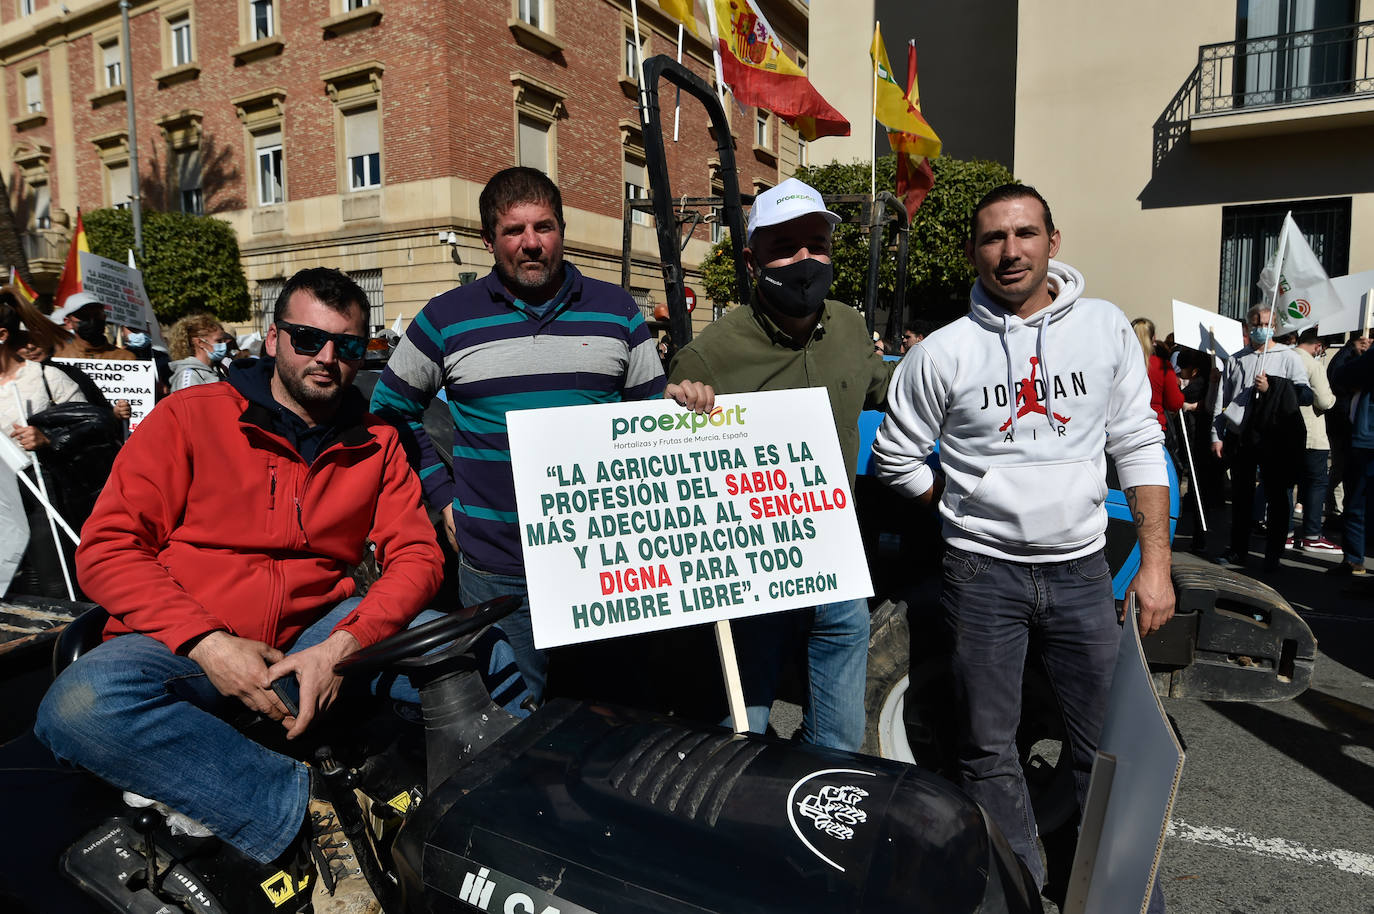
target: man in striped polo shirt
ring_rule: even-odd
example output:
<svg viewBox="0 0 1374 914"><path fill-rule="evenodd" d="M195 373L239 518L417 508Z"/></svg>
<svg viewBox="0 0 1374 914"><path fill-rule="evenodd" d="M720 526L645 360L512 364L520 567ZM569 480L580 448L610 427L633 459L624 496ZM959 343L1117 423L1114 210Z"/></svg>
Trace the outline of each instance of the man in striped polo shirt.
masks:
<svg viewBox="0 0 1374 914"><path fill-rule="evenodd" d="M466 606L504 594L526 594L506 421L510 410L647 399L667 395L690 409L710 410L714 396L710 388L690 381L667 386L655 345L635 302L621 288L589 278L563 259L564 223L560 191L546 175L534 169L515 166L493 175L479 197L483 243L494 258L494 270L477 282L432 298L412 323L375 388L370 408L378 415L408 425L415 438L419 473L427 500L441 508L450 543L460 556L460 596ZM527 597L523 606L499 625L515 650L518 666L534 701L541 699L548 667L544 655L533 646ZM444 465L420 422L423 411L441 387L446 393L455 428L452 472ZM512 710L522 696L492 696Z"/></svg>

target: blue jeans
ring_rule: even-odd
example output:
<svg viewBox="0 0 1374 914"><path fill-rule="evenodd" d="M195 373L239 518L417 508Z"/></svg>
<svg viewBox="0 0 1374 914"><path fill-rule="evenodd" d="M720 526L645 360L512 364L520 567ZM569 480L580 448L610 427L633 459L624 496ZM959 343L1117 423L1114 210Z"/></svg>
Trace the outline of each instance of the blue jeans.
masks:
<svg viewBox="0 0 1374 914"><path fill-rule="evenodd" d="M1366 550L1365 535L1365 526L1370 490L1370 472L1374 465L1374 449L1357 447L1351 447L1346 460L1344 484L1345 490L1342 545L1346 562L1358 565L1364 564Z"/></svg>
<svg viewBox="0 0 1374 914"><path fill-rule="evenodd" d="M549 666L547 654L534 647L526 581L523 576L507 575L478 569L460 557L459 597L466 607L505 595L519 595L522 599L520 606L495 626L505 635L514 653L515 661L523 680L523 690L514 690L493 699L517 717L529 716L530 709L542 700Z"/></svg>
<svg viewBox="0 0 1374 914"><path fill-rule="evenodd" d="M1326 449L1309 449L1305 450L1304 463L1299 485L1299 499L1303 507L1303 520L1298 534L1301 539L1316 539L1322 535L1322 520L1329 479L1328 470L1330 451Z"/></svg>
<svg viewBox="0 0 1374 914"><path fill-rule="evenodd" d="M1046 878L1037 847L1037 828L1015 738L1021 717L1022 677L1029 640L1034 635L1066 726L1079 808L1083 807L1098 739L1101 731L1121 632L1114 603L1110 568L1102 552L1064 563L1020 564L950 547L944 555L942 605L953 639L952 669L956 707L959 719L958 762L963 786L995 822L1039 886Z"/></svg>
<svg viewBox="0 0 1374 914"><path fill-rule="evenodd" d="M802 740L813 745L855 751L862 745L865 727L865 696L869 634L869 610L866 598L820 605L810 610L791 611L732 621L750 732L765 732L785 658L801 637L805 638L808 662L807 688L802 727ZM732 718L727 717L724 725L732 725Z"/></svg>
<svg viewBox="0 0 1374 914"><path fill-rule="evenodd" d="M195 662L147 636L129 633L104 642L65 670L51 686L40 707L34 729L37 736L61 761L83 767L117 787L150 797L206 825L216 835L256 861L272 862L287 849L304 822L309 796L309 769L302 763L262 747L224 720L245 710L240 701L220 694ZM286 653L294 653L324 641L361 600L355 597L342 602L299 636ZM373 679L374 691L384 679L388 697L418 704L419 694L406 678L389 676ZM489 664L495 668L510 664L509 647L496 643ZM438 612L424 611L412 623L412 627L440 617Z"/></svg>

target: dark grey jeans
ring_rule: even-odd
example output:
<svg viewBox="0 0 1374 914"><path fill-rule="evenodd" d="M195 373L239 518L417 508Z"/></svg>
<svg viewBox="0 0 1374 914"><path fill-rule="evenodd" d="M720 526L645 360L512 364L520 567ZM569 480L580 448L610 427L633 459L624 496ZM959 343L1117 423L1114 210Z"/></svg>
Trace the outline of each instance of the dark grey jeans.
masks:
<svg viewBox="0 0 1374 914"><path fill-rule="evenodd" d="M1021 717L1022 676L1030 638L1035 637L1066 726L1080 809L1086 795L1096 744L1101 731L1121 631L1115 610L1110 569L1102 552L1066 562L1022 564L949 547L944 560L943 610L953 638L952 669L957 711L960 719L958 761L963 786L992 818L1040 886L1046 877L1037 846L1037 830L1014 736Z"/></svg>

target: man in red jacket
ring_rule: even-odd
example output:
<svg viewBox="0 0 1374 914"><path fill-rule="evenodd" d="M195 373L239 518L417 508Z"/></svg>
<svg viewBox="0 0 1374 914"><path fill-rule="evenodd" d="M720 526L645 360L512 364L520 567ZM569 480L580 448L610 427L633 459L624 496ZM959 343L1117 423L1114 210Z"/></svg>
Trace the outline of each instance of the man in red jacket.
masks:
<svg viewBox="0 0 1374 914"><path fill-rule="evenodd" d="M406 627L439 589L442 558L421 502L421 491L394 429L367 413L365 400L352 385L366 346L366 293L340 272L321 268L301 271L286 282L265 340L266 358L233 370L228 382L194 387L163 400L127 442L84 530L76 564L84 592L110 612L105 642L63 672L45 698L34 730L58 757L194 819L253 859L285 865L309 856L309 844L335 824L332 807L318 797L310 767L249 741L223 719L244 706L282 722L290 739L299 736L339 693L335 662ZM335 880L319 874L337 897L317 899L315 910L368 910L355 896L369 893L360 875ZM367 541L374 544L382 575L360 600L347 569L362 560ZM290 715L270 684L293 673L299 684L299 713Z"/></svg>

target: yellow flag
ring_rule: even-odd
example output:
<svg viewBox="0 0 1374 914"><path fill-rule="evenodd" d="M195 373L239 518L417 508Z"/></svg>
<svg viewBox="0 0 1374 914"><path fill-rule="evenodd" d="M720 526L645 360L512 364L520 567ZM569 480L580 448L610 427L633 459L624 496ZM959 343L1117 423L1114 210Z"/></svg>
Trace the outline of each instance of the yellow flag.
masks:
<svg viewBox="0 0 1374 914"><path fill-rule="evenodd" d="M895 151L912 155L934 157L940 155L942 143L916 106L906 95L893 74L879 27L875 25L874 37L870 53L875 70L876 93L874 117L890 131L889 140Z"/></svg>
<svg viewBox="0 0 1374 914"><path fill-rule="evenodd" d="M695 34L697 33L696 22L694 11L694 0L659 0L659 4L667 15L683 24L687 30Z"/></svg>

